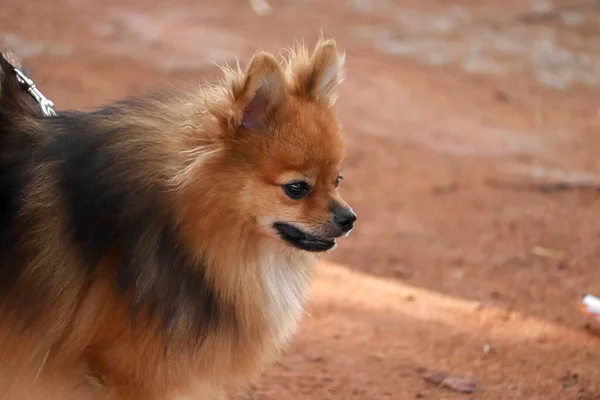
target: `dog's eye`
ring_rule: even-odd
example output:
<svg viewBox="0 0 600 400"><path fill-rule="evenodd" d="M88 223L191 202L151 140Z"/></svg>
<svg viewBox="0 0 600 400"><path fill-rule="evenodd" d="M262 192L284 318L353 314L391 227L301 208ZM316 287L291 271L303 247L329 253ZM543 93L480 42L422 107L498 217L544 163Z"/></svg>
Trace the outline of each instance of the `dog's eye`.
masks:
<svg viewBox="0 0 600 400"><path fill-rule="evenodd" d="M339 175L336 179L335 184L335 188L337 188L338 187L341 180L343 180L343 176Z"/></svg>
<svg viewBox="0 0 600 400"><path fill-rule="evenodd" d="M287 196L295 200L300 199L304 197L310 192L310 188L309 184L303 181L296 181L283 185L283 189Z"/></svg>

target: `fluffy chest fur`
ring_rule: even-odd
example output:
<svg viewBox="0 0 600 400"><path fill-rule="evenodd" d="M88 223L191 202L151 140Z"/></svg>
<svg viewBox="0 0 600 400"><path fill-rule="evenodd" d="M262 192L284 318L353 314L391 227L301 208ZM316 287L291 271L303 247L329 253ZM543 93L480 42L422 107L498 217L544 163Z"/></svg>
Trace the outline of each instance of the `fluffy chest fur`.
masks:
<svg viewBox="0 0 600 400"><path fill-rule="evenodd" d="M264 256L261 268L261 274L265 290L266 303L264 313L266 317L269 331L277 345L284 344L294 333L304 309L304 304L310 292L310 280L312 276L315 260L310 254L303 254L288 250L279 253L273 252Z"/></svg>

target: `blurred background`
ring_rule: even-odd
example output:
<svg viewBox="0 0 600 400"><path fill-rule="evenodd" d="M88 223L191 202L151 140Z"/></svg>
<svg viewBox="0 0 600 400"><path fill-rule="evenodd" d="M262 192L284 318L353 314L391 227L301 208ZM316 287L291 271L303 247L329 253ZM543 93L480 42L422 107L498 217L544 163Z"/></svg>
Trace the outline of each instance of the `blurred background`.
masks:
<svg viewBox="0 0 600 400"><path fill-rule="evenodd" d="M348 138L348 155L341 192L359 215L358 226L320 268L314 286L314 296L298 336L280 362L266 370L259 382L236 393L236 399L308 400L375 399L600 399L600 339L587 329L576 307L584 293L600 294L600 207L596 187L600 185L600 2L559 0L271 0L267 3L250 0L102 0L3 0L0 9L0 36L23 57L39 87L60 109L93 107L116 99L182 83L194 84L218 76L214 63L245 61L257 50L278 51L303 38L311 48L321 32L336 39L347 54L347 79L342 85L337 106Z"/></svg>

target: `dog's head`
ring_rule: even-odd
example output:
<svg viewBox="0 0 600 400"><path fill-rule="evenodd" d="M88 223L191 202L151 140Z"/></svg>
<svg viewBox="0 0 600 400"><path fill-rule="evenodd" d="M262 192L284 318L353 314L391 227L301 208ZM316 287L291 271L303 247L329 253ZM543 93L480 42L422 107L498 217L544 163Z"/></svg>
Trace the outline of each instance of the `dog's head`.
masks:
<svg viewBox="0 0 600 400"><path fill-rule="evenodd" d="M337 95L336 90L344 75L344 55L338 53L334 40L320 40L311 55L302 45L292 51L282 64L271 54L263 52L255 54L245 71L226 69L224 85L227 95L212 106L211 111L219 121L223 151L215 164L217 170L228 171L227 196L223 190L223 204L257 234L265 235L301 250L316 252L327 251L335 246L337 238L347 235L353 228L357 216L337 191L342 178L342 165L345 148L340 125L333 107ZM215 185L226 185L221 181Z"/></svg>

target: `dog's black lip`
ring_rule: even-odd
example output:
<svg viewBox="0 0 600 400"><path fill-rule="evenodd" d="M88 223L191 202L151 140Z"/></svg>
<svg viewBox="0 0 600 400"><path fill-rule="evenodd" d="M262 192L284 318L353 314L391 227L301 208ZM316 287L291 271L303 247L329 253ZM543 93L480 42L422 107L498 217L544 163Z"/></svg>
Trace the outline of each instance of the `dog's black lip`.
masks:
<svg viewBox="0 0 600 400"><path fill-rule="evenodd" d="M302 250L314 252L320 252L329 250L334 247L336 243L336 239L329 239L321 238L303 231L290 224L282 222L277 222L272 225L277 231L280 237L287 242L297 248Z"/></svg>

